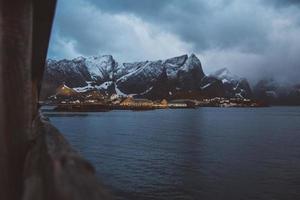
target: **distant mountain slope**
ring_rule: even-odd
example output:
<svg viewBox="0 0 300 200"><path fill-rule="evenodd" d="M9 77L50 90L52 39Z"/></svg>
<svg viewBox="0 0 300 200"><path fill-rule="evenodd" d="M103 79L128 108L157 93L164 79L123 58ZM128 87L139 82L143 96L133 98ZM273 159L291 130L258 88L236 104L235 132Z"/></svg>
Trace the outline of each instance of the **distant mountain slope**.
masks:
<svg viewBox="0 0 300 200"><path fill-rule="evenodd" d="M300 105L300 84L281 84L272 79L263 79L256 84L253 89L254 94L255 98L263 100L273 105Z"/></svg>
<svg viewBox="0 0 300 200"><path fill-rule="evenodd" d="M198 98L219 96L234 97L251 97L251 89L246 79L242 79L229 73L228 70L223 69L207 77L203 71L201 63L195 54L184 55L164 60L135 62L129 63L118 64L112 56L107 56L81 57L70 60L62 60L58 61L52 60L48 60L44 77L43 92L43 99L53 94L56 88L63 83L72 88L78 92L84 92L92 90L97 90L107 94L111 94L115 93L125 95L134 95L151 99L172 98L182 98L186 97L193 98Z"/></svg>
<svg viewBox="0 0 300 200"><path fill-rule="evenodd" d="M212 74L210 76L214 77L219 80L222 81L223 84L226 92L226 96L231 96L247 98L251 98L253 97L250 85L247 80L247 79L239 77L239 76L232 74L227 68L223 68L219 70L218 70Z"/></svg>

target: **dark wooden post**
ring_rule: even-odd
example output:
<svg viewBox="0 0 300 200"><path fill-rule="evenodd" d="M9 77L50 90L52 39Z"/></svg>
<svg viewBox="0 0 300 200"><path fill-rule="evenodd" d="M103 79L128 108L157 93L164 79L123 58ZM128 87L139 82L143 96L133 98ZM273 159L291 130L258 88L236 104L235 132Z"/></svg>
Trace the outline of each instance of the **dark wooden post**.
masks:
<svg viewBox="0 0 300 200"><path fill-rule="evenodd" d="M21 199L22 191L22 176L24 160L32 133L32 122L37 114L37 102L40 84L41 84L42 76L52 21L55 8L55 0L42 0L38 1L30 0L0 0L0 199Z"/></svg>

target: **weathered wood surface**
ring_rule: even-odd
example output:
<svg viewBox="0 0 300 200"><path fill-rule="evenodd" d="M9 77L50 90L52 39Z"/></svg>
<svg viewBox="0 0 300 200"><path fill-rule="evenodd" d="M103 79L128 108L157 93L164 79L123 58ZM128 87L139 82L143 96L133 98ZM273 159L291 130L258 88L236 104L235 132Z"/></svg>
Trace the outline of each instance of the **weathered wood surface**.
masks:
<svg viewBox="0 0 300 200"><path fill-rule="evenodd" d="M0 199L20 199L22 194L22 181L23 164L26 153L28 142L28 138L31 133L31 129L32 117L36 111L35 104L35 98L32 93L33 87L31 74L32 72L32 34L33 12L33 3L29 1L9 1L1 0L0 7L0 64L1 65L0 72L0 95L1 99L0 110L1 121L0 128L0 192Z"/></svg>
<svg viewBox="0 0 300 200"><path fill-rule="evenodd" d="M67 144L53 127L47 123L37 129L38 109L38 103L39 89L41 84L44 66L55 8L56 0L0 0L0 200L34 199L100 199L97 197L102 197L94 177L92 167L79 156L69 149Z"/></svg>
<svg viewBox="0 0 300 200"><path fill-rule="evenodd" d="M82 200L87 199L91 200L106 199L111 199L106 190L101 187L96 178L93 166L82 157L74 150L71 147L59 131L48 122L38 118L34 124L35 135L25 161L24 176L24 193L23 200L54 200Z"/></svg>

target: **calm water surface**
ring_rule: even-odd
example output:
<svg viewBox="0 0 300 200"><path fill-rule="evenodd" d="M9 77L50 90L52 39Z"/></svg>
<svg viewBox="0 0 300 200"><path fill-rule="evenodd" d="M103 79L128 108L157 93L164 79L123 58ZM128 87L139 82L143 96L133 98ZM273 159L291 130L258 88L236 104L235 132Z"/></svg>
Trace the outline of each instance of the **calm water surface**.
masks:
<svg viewBox="0 0 300 200"><path fill-rule="evenodd" d="M271 107L254 109L242 108L203 108L187 110L159 110L139 112L127 111L116 111L100 113L47 113L54 125L59 128L74 147L96 167L98 177L115 195L117 199L135 200L162 199L171 200L180 199L200 199L211 200L226 199L235 200L272 199L293 200L300 199L300 107Z"/></svg>

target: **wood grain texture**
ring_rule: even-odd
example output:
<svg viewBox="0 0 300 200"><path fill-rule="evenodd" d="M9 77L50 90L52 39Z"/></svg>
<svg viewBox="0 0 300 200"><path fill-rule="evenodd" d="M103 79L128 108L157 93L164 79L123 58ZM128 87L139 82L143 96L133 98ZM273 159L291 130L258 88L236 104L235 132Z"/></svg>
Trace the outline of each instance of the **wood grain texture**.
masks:
<svg viewBox="0 0 300 200"><path fill-rule="evenodd" d="M37 105L38 89L42 78L43 64L45 60L53 16L56 0L50 0L39 1L29 0L0 0L0 99L0 120L0 195L0 199L20 199L22 195L22 186L23 166L32 133L32 122L37 113ZM39 28L37 27L40 22L44 24ZM47 8L41 4L46 3Z"/></svg>

